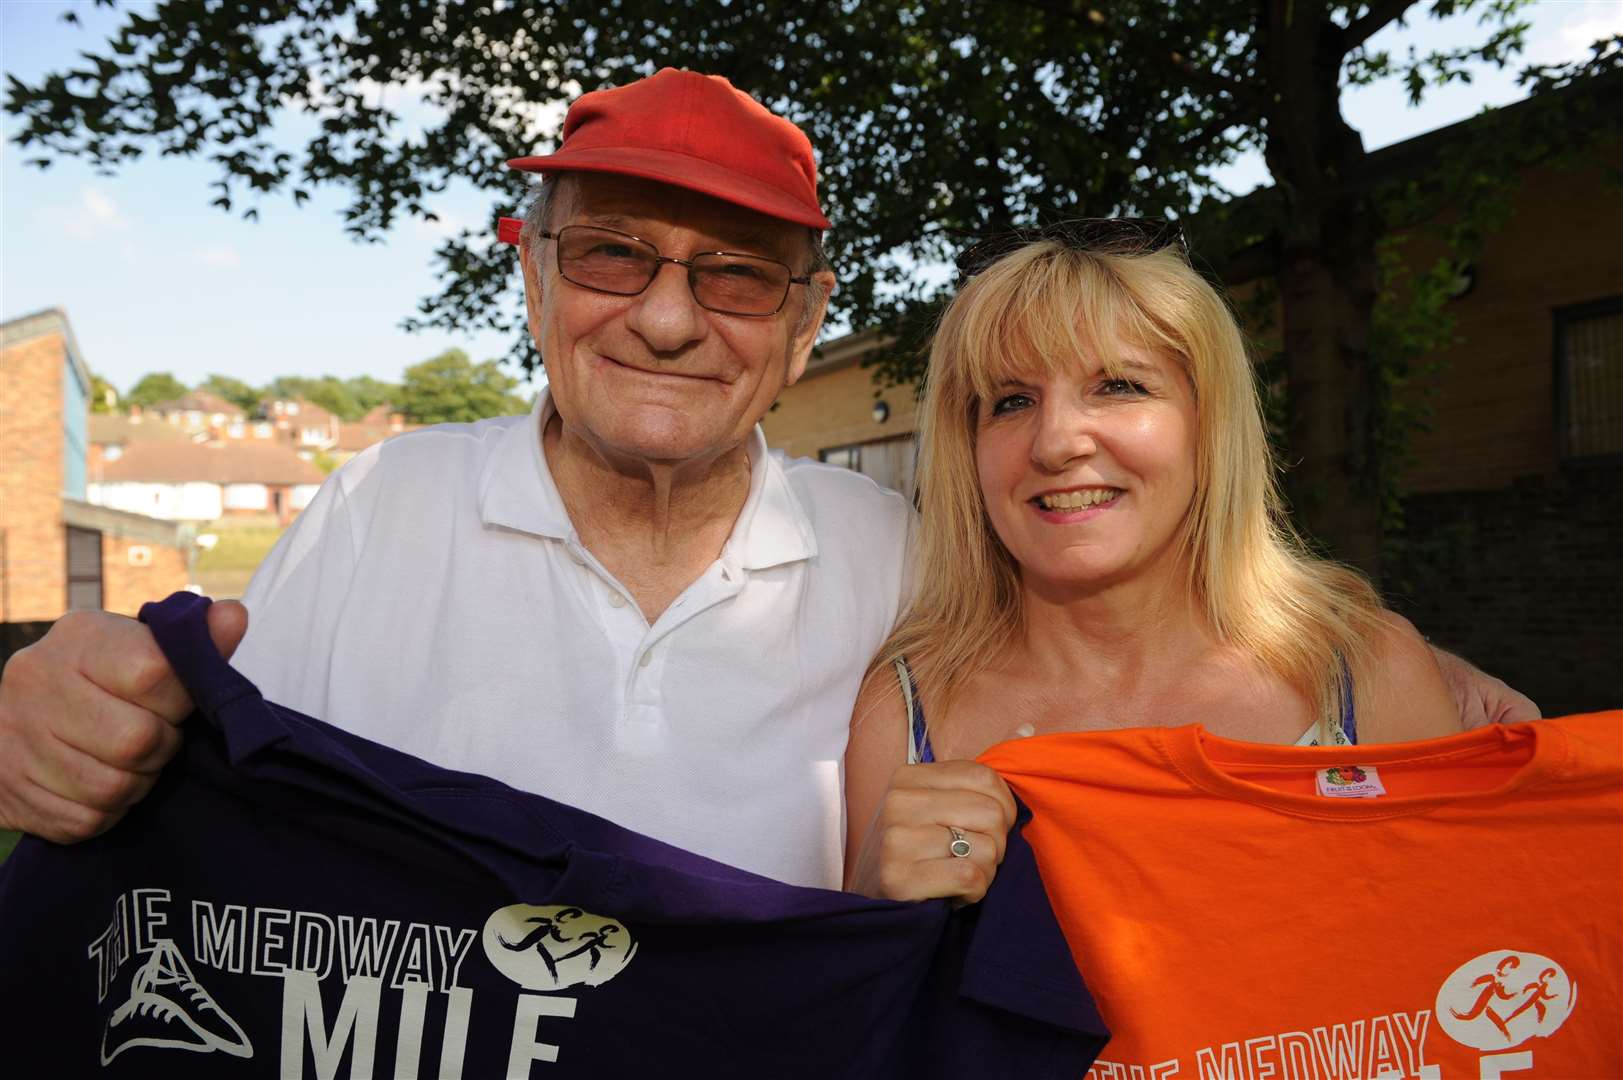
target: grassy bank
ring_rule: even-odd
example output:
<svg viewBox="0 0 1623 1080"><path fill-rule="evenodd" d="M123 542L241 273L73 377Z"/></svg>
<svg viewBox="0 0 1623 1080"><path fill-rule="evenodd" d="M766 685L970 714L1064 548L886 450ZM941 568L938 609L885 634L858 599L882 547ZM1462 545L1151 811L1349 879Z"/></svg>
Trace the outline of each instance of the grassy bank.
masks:
<svg viewBox="0 0 1623 1080"><path fill-rule="evenodd" d="M194 579L206 595L220 599L240 597L253 573L284 530L275 526L233 526L217 523L207 530L218 538L212 549L199 551L194 568Z"/></svg>

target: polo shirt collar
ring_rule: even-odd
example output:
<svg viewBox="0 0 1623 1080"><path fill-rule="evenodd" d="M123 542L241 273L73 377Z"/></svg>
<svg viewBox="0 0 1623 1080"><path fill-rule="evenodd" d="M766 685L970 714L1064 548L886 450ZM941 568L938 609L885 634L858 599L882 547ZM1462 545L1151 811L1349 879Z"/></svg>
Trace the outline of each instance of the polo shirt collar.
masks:
<svg viewBox="0 0 1623 1080"><path fill-rule="evenodd" d="M548 389L542 390L532 411L523 422L506 426L498 434L480 475L479 510L482 524L565 541L578 539L542 451L541 433L555 412ZM750 489L722 555L748 571L812 558L818 551L810 519L790 485L779 456L769 450L759 424L749 433L746 446L750 468Z"/></svg>
<svg viewBox="0 0 1623 1080"><path fill-rule="evenodd" d="M479 510L482 524L567 541L575 537L575 530L548 468L542 448L541 433L554 412L549 392L543 388L529 416L523 422L503 427L495 437L495 443L481 470L479 492Z"/></svg>
<svg viewBox="0 0 1623 1080"><path fill-rule="evenodd" d="M749 493L724 551L724 557L730 553L743 570L757 570L811 558L817 554L816 538L811 522L789 482L780 456L769 451L762 428L756 424L746 441L750 467Z"/></svg>

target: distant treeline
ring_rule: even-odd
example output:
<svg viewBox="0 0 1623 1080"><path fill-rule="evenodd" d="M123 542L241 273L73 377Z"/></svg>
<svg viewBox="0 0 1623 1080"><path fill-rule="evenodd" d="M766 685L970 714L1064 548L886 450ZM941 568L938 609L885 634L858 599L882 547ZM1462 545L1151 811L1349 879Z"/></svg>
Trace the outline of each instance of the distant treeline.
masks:
<svg viewBox="0 0 1623 1080"><path fill-rule="evenodd" d="M259 387L232 376L216 373L191 388L168 372L147 373L124 394L98 376L94 377L92 409L97 412L124 411L133 406L147 408L180 398L192 390L208 391L253 415L267 399L302 399L323 407L346 421L356 420L380 405L388 405L414 423L459 422L526 411L530 403L516 392L521 381L505 373L494 359L475 364L461 349L453 349L405 369L401 382L388 382L366 375L342 379L336 376L279 376Z"/></svg>

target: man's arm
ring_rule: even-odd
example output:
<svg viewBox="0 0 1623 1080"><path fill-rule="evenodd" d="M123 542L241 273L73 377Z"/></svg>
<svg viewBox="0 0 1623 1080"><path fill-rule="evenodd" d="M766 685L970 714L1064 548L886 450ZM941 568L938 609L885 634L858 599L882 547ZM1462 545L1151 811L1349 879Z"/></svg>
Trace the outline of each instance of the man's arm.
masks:
<svg viewBox="0 0 1623 1080"><path fill-rule="evenodd" d="M0 827L26 831L60 843L87 839L109 828L151 789L161 770L180 747L178 724L190 714L194 706L146 627L131 619L100 612L75 612L62 616L41 641L13 655L0 675ZM228 659L247 629L247 611L240 603L224 602L211 606L207 621L216 646Z"/></svg>
<svg viewBox="0 0 1623 1080"><path fill-rule="evenodd" d="M1540 719L1542 714L1537 704L1499 679L1487 674L1456 655L1433 647L1436 658L1455 700L1464 729L1470 730L1490 723L1506 723Z"/></svg>
<svg viewBox="0 0 1623 1080"><path fill-rule="evenodd" d="M194 707L147 628L134 620L101 612L77 612L62 616L40 642L14 655L0 676L0 827L29 832L57 842L80 842L108 829L148 792L181 743L178 726ZM269 683L275 691L316 682L304 660L322 648L323 633L308 595L340 594L354 563L351 527L341 481L355 461L332 475L257 570L246 593L247 607L232 600L215 603L207 613L211 634L223 657L232 658L247 631L249 606L255 611L255 634L237 661L255 681L282 674L280 664L296 676ZM278 701L300 708L299 698L279 694ZM372 464L376 454L358 456Z"/></svg>

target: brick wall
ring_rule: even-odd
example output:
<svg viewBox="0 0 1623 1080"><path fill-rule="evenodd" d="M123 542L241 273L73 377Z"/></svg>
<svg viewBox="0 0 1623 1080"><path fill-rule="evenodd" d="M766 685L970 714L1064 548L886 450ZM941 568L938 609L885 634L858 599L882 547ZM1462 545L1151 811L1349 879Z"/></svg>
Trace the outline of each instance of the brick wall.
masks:
<svg viewBox="0 0 1623 1080"><path fill-rule="evenodd" d="M60 510L64 448L62 400L66 345L61 334L49 333L6 346L0 354L0 610L0 621L13 622L56 618L63 610L66 592L66 561L65 538Z"/></svg>
<svg viewBox="0 0 1623 1080"><path fill-rule="evenodd" d="M1405 503L1411 550L1388 577L1392 602L1435 642L1461 654L1535 699L1549 716L1623 706L1623 465L1530 476L1498 491L1435 493L1412 496Z"/></svg>
<svg viewBox="0 0 1623 1080"><path fill-rule="evenodd" d="M153 542L149 539L103 533L103 608L107 611L134 616L143 603L163 598L187 585L190 576L186 552L183 548ZM137 552L137 561L144 565L131 564L131 548L145 548L144 556Z"/></svg>

